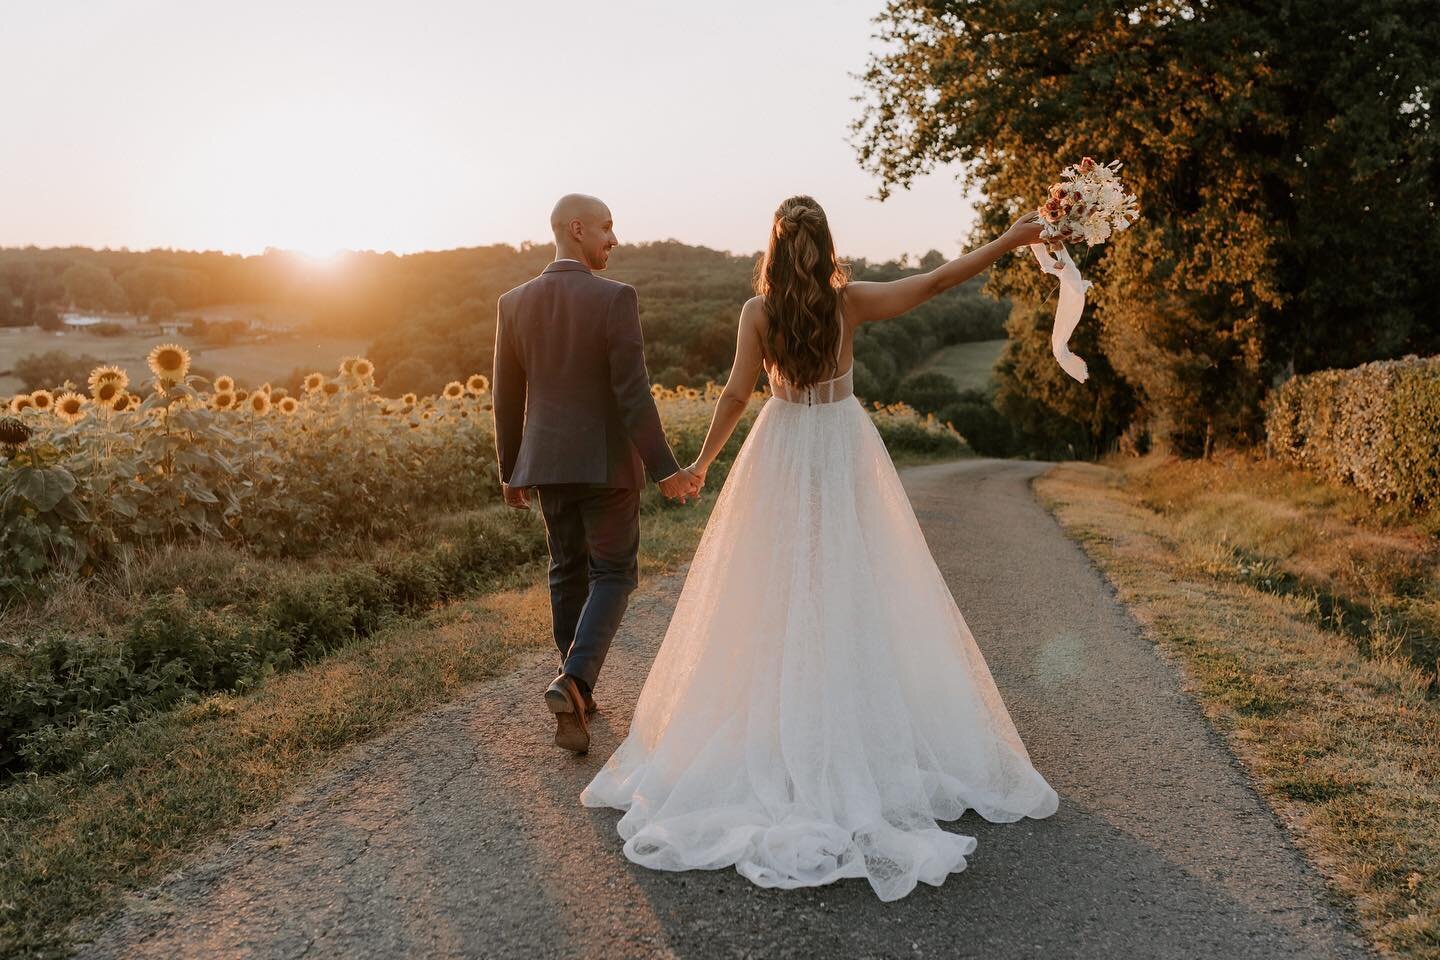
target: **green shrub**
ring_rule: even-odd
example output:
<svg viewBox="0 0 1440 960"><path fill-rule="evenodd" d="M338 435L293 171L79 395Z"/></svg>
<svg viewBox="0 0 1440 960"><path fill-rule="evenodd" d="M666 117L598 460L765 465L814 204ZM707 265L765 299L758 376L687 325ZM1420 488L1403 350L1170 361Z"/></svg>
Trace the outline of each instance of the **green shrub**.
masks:
<svg viewBox="0 0 1440 960"><path fill-rule="evenodd" d="M1344 370L1327 370L1290 379L1273 392L1267 402L1266 431L1267 451L1278 459L1300 466L1323 478L1355 486L1380 501L1401 501L1425 509L1440 501L1440 357L1412 358L1375 362Z"/></svg>
<svg viewBox="0 0 1440 960"><path fill-rule="evenodd" d="M898 403L876 408L871 414L871 419L891 455L912 454L929 456L940 455L960 455L969 451L965 440L953 427L940 421L934 414L920 415L906 405Z"/></svg>
<svg viewBox="0 0 1440 960"><path fill-rule="evenodd" d="M960 393L952 379L944 374L931 372L912 375L901 382L896 392L896 399L920 411L937 412L960 399Z"/></svg>

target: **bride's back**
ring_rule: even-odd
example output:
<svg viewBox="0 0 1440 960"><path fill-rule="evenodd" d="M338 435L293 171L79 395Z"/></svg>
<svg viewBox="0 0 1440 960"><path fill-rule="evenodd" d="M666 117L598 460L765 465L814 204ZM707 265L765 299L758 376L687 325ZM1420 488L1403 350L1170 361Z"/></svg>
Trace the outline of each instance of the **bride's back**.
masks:
<svg viewBox="0 0 1440 960"><path fill-rule="evenodd" d="M818 403L833 403L853 396L853 333L844 320L843 306L836 310L837 345L829 377L802 386L795 383L798 378L787 376L779 362L771 356L770 318L763 308L760 313L759 329L764 365L774 396L792 403L811 405ZM843 290L836 301L843 304Z"/></svg>

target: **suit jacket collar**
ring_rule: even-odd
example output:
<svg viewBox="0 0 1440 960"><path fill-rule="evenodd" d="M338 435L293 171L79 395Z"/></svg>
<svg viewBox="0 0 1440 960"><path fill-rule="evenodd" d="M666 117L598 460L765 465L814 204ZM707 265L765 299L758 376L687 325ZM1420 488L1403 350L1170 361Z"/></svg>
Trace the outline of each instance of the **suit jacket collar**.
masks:
<svg viewBox="0 0 1440 960"><path fill-rule="evenodd" d="M591 273L593 272L581 262L573 260L564 260L562 261L552 261L542 272L546 274L554 272L571 271L577 271Z"/></svg>

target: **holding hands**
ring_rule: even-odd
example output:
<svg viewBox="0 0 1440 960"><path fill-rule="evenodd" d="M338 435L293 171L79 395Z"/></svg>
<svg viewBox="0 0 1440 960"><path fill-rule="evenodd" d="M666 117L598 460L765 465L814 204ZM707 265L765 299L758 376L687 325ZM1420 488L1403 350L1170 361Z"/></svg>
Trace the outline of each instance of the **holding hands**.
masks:
<svg viewBox="0 0 1440 960"><path fill-rule="evenodd" d="M669 499L687 503L690 498L697 499L703 483L703 470L697 478L692 469L683 468L658 483L661 493Z"/></svg>

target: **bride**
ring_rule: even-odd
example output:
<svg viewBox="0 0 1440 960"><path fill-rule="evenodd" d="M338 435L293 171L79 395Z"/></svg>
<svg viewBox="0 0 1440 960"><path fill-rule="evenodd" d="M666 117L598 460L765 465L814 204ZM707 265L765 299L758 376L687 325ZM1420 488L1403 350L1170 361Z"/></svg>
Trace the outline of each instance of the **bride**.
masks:
<svg viewBox="0 0 1440 960"><path fill-rule="evenodd" d="M919 881L937 885L963 868L976 840L938 827L972 809L993 823L1047 817L1057 810L1058 795L1032 766L974 640L930 553L881 437L852 390L854 332L862 324L894 317L979 273L1006 251L1038 241L1039 223L1033 215L1018 220L1001 238L927 273L888 282L848 282L819 204L797 195L778 207L752 299L741 310L734 364L693 472L702 477L730 438L765 367L773 389L742 446L713 508L664 639L637 702L627 738L581 794L582 804L626 810L618 825L628 859L661 871L733 867L759 886L793 888L864 876L883 901L905 897Z"/></svg>

